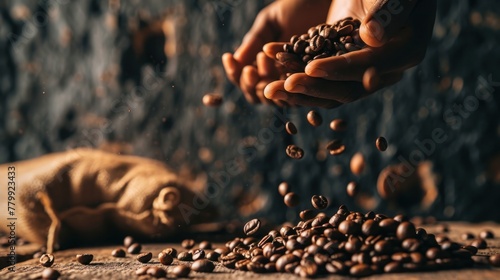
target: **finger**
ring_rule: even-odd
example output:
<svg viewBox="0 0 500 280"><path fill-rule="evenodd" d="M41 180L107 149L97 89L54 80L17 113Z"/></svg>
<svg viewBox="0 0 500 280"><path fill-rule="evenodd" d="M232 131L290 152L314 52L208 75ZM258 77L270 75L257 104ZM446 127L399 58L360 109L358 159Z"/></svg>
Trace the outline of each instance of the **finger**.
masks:
<svg viewBox="0 0 500 280"><path fill-rule="evenodd" d="M365 92L362 83L358 82L349 82L343 81L341 82L309 77L309 76L303 73L296 73L287 78L284 84L284 88L287 92L296 93L316 98L332 100L335 100L342 103L348 103L359 99Z"/></svg>
<svg viewBox="0 0 500 280"><path fill-rule="evenodd" d="M259 77L257 71L257 70L254 66L248 65L243 68L240 79L240 87L245 97L248 102L253 104L256 103L260 103L260 99L256 96L255 87L259 81Z"/></svg>
<svg viewBox="0 0 500 280"><path fill-rule="evenodd" d="M261 80L256 84L255 89L255 94L261 103L266 104L274 104L274 101L266 98L264 94L264 88L272 81L270 80Z"/></svg>
<svg viewBox="0 0 500 280"><path fill-rule="evenodd" d="M268 43L263 46L263 51L268 57L272 59L276 59L276 54L279 52L283 52L283 45L287 42L270 42L272 43Z"/></svg>
<svg viewBox="0 0 500 280"><path fill-rule="evenodd" d="M225 53L222 57L222 62L225 69L226 75L231 82L236 85L239 85L239 82L242 68L237 61L236 61L231 53Z"/></svg>
<svg viewBox="0 0 500 280"><path fill-rule="evenodd" d="M403 72L398 71L396 72L380 74L375 67L371 67L365 71L363 78L363 85L365 89L368 93L372 93L382 88L396 83L401 80L403 76Z"/></svg>
<svg viewBox="0 0 500 280"><path fill-rule="evenodd" d="M415 5L418 1L416 0L401 0L397 1L389 0L377 0L364 19L360 27L360 35L363 41L368 45L374 47L379 47L383 45L407 24L410 16ZM430 2L428 1L419 1L422 2Z"/></svg>
<svg viewBox="0 0 500 280"><path fill-rule="evenodd" d="M266 56L264 52L258 52L256 60L257 64L258 74L261 78L278 79L280 75L278 70L275 64L276 62L275 60Z"/></svg>
<svg viewBox="0 0 500 280"><path fill-rule="evenodd" d="M292 106L320 107L325 108L334 108L339 106L343 104L335 100L319 98L309 96L301 94L287 92L284 87L284 81L276 81L267 85L264 91L266 97L278 99L284 101L287 105Z"/></svg>

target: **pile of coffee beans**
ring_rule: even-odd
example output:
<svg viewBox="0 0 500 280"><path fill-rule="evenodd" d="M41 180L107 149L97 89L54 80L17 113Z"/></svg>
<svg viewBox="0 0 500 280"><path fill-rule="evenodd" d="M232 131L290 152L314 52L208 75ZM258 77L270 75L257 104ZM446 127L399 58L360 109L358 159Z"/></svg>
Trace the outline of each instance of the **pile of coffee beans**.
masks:
<svg viewBox="0 0 500 280"><path fill-rule="evenodd" d="M339 56L349 52L360 50L365 46L359 35L359 29L361 22L357 19L351 17L347 17L331 25L324 23L310 28L306 34L292 36L289 43L283 45L284 52L279 52L276 56L277 60L284 65L287 70L292 73L297 72L303 72L306 64L313 60L334 56Z"/></svg>

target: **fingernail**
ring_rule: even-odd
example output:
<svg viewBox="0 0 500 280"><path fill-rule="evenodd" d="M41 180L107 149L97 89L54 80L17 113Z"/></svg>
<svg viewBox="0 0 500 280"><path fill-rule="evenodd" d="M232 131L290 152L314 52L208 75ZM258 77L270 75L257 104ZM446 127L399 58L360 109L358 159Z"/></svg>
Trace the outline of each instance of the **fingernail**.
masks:
<svg viewBox="0 0 500 280"><path fill-rule="evenodd" d="M325 71L321 69L319 69L315 68L317 69L312 69L309 74L309 76L317 77L319 78L323 78L328 76L328 73Z"/></svg>
<svg viewBox="0 0 500 280"><path fill-rule="evenodd" d="M286 92L282 91L279 91L279 90L273 93L275 94L272 95L272 99L288 100L288 96Z"/></svg>
<svg viewBox="0 0 500 280"><path fill-rule="evenodd" d="M298 84L294 85L291 89L286 89L291 92L304 93L306 92L306 87L302 85Z"/></svg>
<svg viewBox="0 0 500 280"><path fill-rule="evenodd" d="M384 35L384 29L380 23L373 19L366 23L366 28L370 31L371 35L379 41L382 41L382 39Z"/></svg>

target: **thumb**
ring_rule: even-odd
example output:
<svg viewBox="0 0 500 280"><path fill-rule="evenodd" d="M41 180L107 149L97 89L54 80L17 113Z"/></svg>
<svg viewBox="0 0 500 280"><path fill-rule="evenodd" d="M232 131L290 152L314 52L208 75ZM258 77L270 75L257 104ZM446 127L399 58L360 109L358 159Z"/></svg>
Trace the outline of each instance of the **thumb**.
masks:
<svg viewBox="0 0 500 280"><path fill-rule="evenodd" d="M409 18L414 7L418 0L377 0L370 10L365 18L364 18L359 32L362 40L368 45L374 47L379 47L383 45L407 24Z"/></svg>
<svg viewBox="0 0 500 280"><path fill-rule="evenodd" d="M251 65L256 59L257 54L262 51L263 45L273 40L275 32L273 30L272 25L269 21L268 17L268 13L260 13L255 20L253 26L245 36L242 41L242 43L234 53L234 59L242 65Z"/></svg>

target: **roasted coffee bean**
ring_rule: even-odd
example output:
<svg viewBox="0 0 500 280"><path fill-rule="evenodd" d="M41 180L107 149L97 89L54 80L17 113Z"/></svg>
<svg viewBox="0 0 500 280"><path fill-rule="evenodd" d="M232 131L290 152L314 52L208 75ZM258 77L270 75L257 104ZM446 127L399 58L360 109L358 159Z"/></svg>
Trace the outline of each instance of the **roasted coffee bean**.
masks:
<svg viewBox="0 0 500 280"><path fill-rule="evenodd" d="M323 121L323 120L321 116L317 111L313 110L312 110L308 112L307 116L307 120L311 126L317 127L321 125Z"/></svg>
<svg viewBox="0 0 500 280"><path fill-rule="evenodd" d="M338 36L345 36L350 34L354 29L353 25L346 25L344 26L338 30Z"/></svg>
<svg viewBox="0 0 500 280"><path fill-rule="evenodd" d="M198 249L208 250L212 249L212 243L208 241L202 241L203 242L200 242L198 247L200 248Z"/></svg>
<svg viewBox="0 0 500 280"><path fill-rule="evenodd" d="M138 255L136 258L139 262L144 263L145 263L149 262L152 258L152 253L150 252L146 252L148 253L143 253Z"/></svg>
<svg viewBox="0 0 500 280"><path fill-rule="evenodd" d="M196 242L192 239L186 239L181 242L181 246L186 249L191 249L195 246Z"/></svg>
<svg viewBox="0 0 500 280"><path fill-rule="evenodd" d="M284 52L288 53L292 53L293 52L293 48L292 44L288 43L287 43L283 45L283 48Z"/></svg>
<svg viewBox="0 0 500 280"><path fill-rule="evenodd" d="M396 231L396 235L398 238L398 239L402 240L410 238L416 238L416 230L414 225L410 222L409 222L406 221L399 224Z"/></svg>
<svg viewBox="0 0 500 280"><path fill-rule="evenodd" d="M50 268L45 268L42 272L41 277L43 278L41 279L53 280L57 279L61 276L60 272L54 269Z"/></svg>
<svg viewBox="0 0 500 280"><path fill-rule="evenodd" d="M350 275L357 277L364 277L373 274L373 272L370 266L366 264L356 264L350 268Z"/></svg>
<svg viewBox="0 0 500 280"><path fill-rule="evenodd" d="M39 262L42 266L47 267L51 267L54 262L55 257L51 254L42 254L42 255L39 260Z"/></svg>
<svg viewBox="0 0 500 280"><path fill-rule="evenodd" d="M335 119L330 122L330 129L334 131L342 132L346 130L347 126L347 122L342 119Z"/></svg>
<svg viewBox="0 0 500 280"><path fill-rule="evenodd" d="M439 224L437 228L438 230L439 231L445 233L449 232L449 228L447 224Z"/></svg>
<svg viewBox="0 0 500 280"><path fill-rule="evenodd" d="M176 265L172 270L172 274L175 276L180 278L184 278L188 276L191 270L189 266L183 265Z"/></svg>
<svg viewBox="0 0 500 280"><path fill-rule="evenodd" d="M312 27L310 28L309 28L307 33L308 33L309 38L311 38L318 34L318 31L316 27Z"/></svg>
<svg viewBox="0 0 500 280"><path fill-rule="evenodd" d="M295 159L300 159L304 156L304 152L301 148L297 146L292 144L293 145L288 145L286 149L286 153L290 158Z"/></svg>
<svg viewBox="0 0 500 280"><path fill-rule="evenodd" d="M276 58L278 62L282 64L288 72L292 73L299 72L303 72L305 67L305 63L302 61L300 57L295 54L286 52L280 52L276 54Z"/></svg>
<svg viewBox="0 0 500 280"><path fill-rule="evenodd" d="M409 239L405 239L402 243L402 248L407 251L410 252L414 252L419 250L421 246L421 244L418 239L412 238L407 238Z"/></svg>
<svg viewBox="0 0 500 280"><path fill-rule="evenodd" d="M259 219L253 219L251 220L245 224L244 229L244 233L247 235L252 235L256 233L259 230L261 223Z"/></svg>
<svg viewBox="0 0 500 280"><path fill-rule="evenodd" d="M140 253L142 249L142 245L138 243L134 243L127 248L127 252L131 254L138 254Z"/></svg>
<svg viewBox="0 0 500 280"><path fill-rule="evenodd" d="M146 274L151 276L155 278L159 278L166 277L167 273L163 268L157 267L149 267L146 272Z"/></svg>
<svg viewBox="0 0 500 280"><path fill-rule="evenodd" d="M192 254L190 252L184 251L183 252L179 252L177 256L177 260L178 259L182 261L192 261Z"/></svg>
<svg viewBox="0 0 500 280"><path fill-rule="evenodd" d="M293 45L293 49L294 53L298 54L302 54L305 53L305 48L309 45L307 41L300 39Z"/></svg>
<svg viewBox="0 0 500 280"><path fill-rule="evenodd" d="M293 35L290 40L290 44L292 44L292 45L296 43L300 38L298 35Z"/></svg>
<svg viewBox="0 0 500 280"><path fill-rule="evenodd" d="M215 93L207 93L209 94L205 94L202 99L202 102L205 106L216 107L221 105L223 101L223 99L222 95Z"/></svg>
<svg viewBox="0 0 500 280"><path fill-rule="evenodd" d="M463 247L463 248L469 251L469 253L470 251L472 255L476 255L478 251L478 248L474 246L468 245L466 246Z"/></svg>
<svg viewBox="0 0 500 280"><path fill-rule="evenodd" d="M289 207L294 207L298 205L300 201L298 195L293 192L289 192L291 193L286 194L284 198L284 203Z"/></svg>
<svg viewBox="0 0 500 280"><path fill-rule="evenodd" d="M377 242L376 242L374 246L375 251L381 254L390 254L394 251L394 247L393 246L389 241L385 240L381 240Z"/></svg>
<svg viewBox="0 0 500 280"><path fill-rule="evenodd" d="M383 137L378 137L375 142L376 146L379 151L385 151L387 149L388 145L387 140ZM346 47L347 49L347 44Z"/></svg>
<svg viewBox="0 0 500 280"><path fill-rule="evenodd" d="M325 38L321 36L319 34L314 36L310 39L309 46L312 50L313 51L317 52L321 50L322 50L323 47L325 42Z"/></svg>
<svg viewBox="0 0 500 280"><path fill-rule="evenodd" d="M401 263L396 261L392 261L384 266L384 272L389 273L394 273L401 272L403 271L403 267Z"/></svg>
<svg viewBox="0 0 500 280"><path fill-rule="evenodd" d="M355 235L359 234L359 233L361 229L361 225L351 220L344 220L339 224L338 229L341 233L346 234Z"/></svg>
<svg viewBox="0 0 500 280"><path fill-rule="evenodd" d="M359 238L352 236L350 236L348 240L345 244L345 246L344 248L347 252L352 253L358 252L363 244L361 240Z"/></svg>
<svg viewBox="0 0 500 280"><path fill-rule="evenodd" d="M91 254L77 254L76 256L76 260L80 263L86 265L90 264L90 263L93 259L93 255Z"/></svg>
<svg viewBox="0 0 500 280"><path fill-rule="evenodd" d="M318 34L326 39L331 40L335 40L337 37L337 33L336 29L330 27L326 27Z"/></svg>
<svg viewBox="0 0 500 280"><path fill-rule="evenodd" d="M281 196L284 196L291 191L290 185L286 182L281 182L283 183L280 183L278 187L278 191Z"/></svg>
<svg viewBox="0 0 500 280"><path fill-rule="evenodd" d="M158 254L158 259L161 264L166 265L170 265L173 261L173 257L169 254L167 254L167 253L163 251Z"/></svg>
<svg viewBox="0 0 500 280"><path fill-rule="evenodd" d="M165 249L161 252L163 252L170 255L174 258L177 256L177 250L174 248L169 247Z"/></svg>
<svg viewBox="0 0 500 280"><path fill-rule="evenodd" d="M352 181L353 182L349 182L346 188L346 191L349 196L352 197L356 196L356 195L358 192L358 185L357 183Z"/></svg>
<svg viewBox="0 0 500 280"><path fill-rule="evenodd" d="M461 235L461 239L464 240L469 240L474 239L474 235L472 233L466 232L468 233L464 233Z"/></svg>
<svg viewBox="0 0 500 280"><path fill-rule="evenodd" d="M315 211L311 209L306 209L308 210L304 210L299 213L300 218L303 220L308 220L314 218L315 214Z"/></svg>
<svg viewBox="0 0 500 280"><path fill-rule="evenodd" d="M276 270L279 272L285 272L285 266L291 263L293 263L299 261L299 258L296 256L292 254L286 254L282 256L276 261Z"/></svg>
<svg viewBox="0 0 500 280"><path fill-rule="evenodd" d="M494 254L496 255L491 255L489 258L489 262L492 266L496 267L500 267L500 254Z"/></svg>
<svg viewBox="0 0 500 280"><path fill-rule="evenodd" d="M293 135L297 134L297 132L298 132L296 127L295 124L289 121L285 124L285 127L288 134Z"/></svg>
<svg viewBox="0 0 500 280"><path fill-rule="evenodd" d="M328 202L327 198L321 195L314 195L313 197L312 195L311 202L312 206L317 209L320 210L327 208L328 204Z"/></svg>
<svg viewBox="0 0 500 280"><path fill-rule="evenodd" d="M209 252L206 254L206 258L209 260L214 261L218 261L221 255L218 253L214 251L213 252Z"/></svg>
<svg viewBox="0 0 500 280"><path fill-rule="evenodd" d="M487 247L487 242L483 239L479 238L481 239L476 239L471 242L470 245L476 247L478 249L486 249Z"/></svg>
<svg viewBox="0 0 500 280"><path fill-rule="evenodd" d="M193 270L199 272L211 272L215 269L215 265L211 261L204 259L200 259L202 260L197 260L192 263L191 268Z"/></svg>
<svg viewBox="0 0 500 280"><path fill-rule="evenodd" d="M147 266L143 266L145 267L141 267L136 270L135 273L138 276L142 276L147 274L147 270L151 267Z"/></svg>
<svg viewBox="0 0 500 280"><path fill-rule="evenodd" d="M127 248L131 246L131 245L135 243L135 241L133 237L131 236L126 236L123 241L123 245Z"/></svg>
<svg viewBox="0 0 500 280"><path fill-rule="evenodd" d="M342 154L345 150L345 145L339 140L333 140L328 143L326 148L332 156L333 155L337 155Z"/></svg>
<svg viewBox="0 0 500 280"><path fill-rule="evenodd" d="M493 239L494 237L494 233L492 231L488 230L484 230L480 232L479 237L483 239Z"/></svg>
<svg viewBox="0 0 500 280"><path fill-rule="evenodd" d="M121 248L116 248L118 249L114 249L111 253L112 256L118 258L122 258L126 256L126 251Z"/></svg>
<svg viewBox="0 0 500 280"><path fill-rule="evenodd" d="M205 251L202 249L199 249L195 250L192 254L192 258L194 261L205 258Z"/></svg>
<svg viewBox="0 0 500 280"><path fill-rule="evenodd" d="M364 171L365 165L365 161L364 157L361 153L357 152L359 153L354 154L352 158L351 157L350 166L351 172L355 175L359 175Z"/></svg>
<svg viewBox="0 0 500 280"><path fill-rule="evenodd" d="M400 223L391 218L387 218L380 221L379 225L386 234L391 234L389 235L395 234L397 229Z"/></svg>
<svg viewBox="0 0 500 280"><path fill-rule="evenodd" d="M266 243L271 242L272 242L273 237L272 236L268 234L269 235L266 235L261 239L257 245L258 247L262 248Z"/></svg>
<svg viewBox="0 0 500 280"><path fill-rule="evenodd" d="M377 222L373 220L366 220L362 225L361 229L362 233L366 236L374 235L378 235L379 234L381 230Z"/></svg>
<svg viewBox="0 0 500 280"><path fill-rule="evenodd" d="M329 57L331 56L329 54L325 52L326 53L322 53L317 55L312 58L315 60Z"/></svg>

